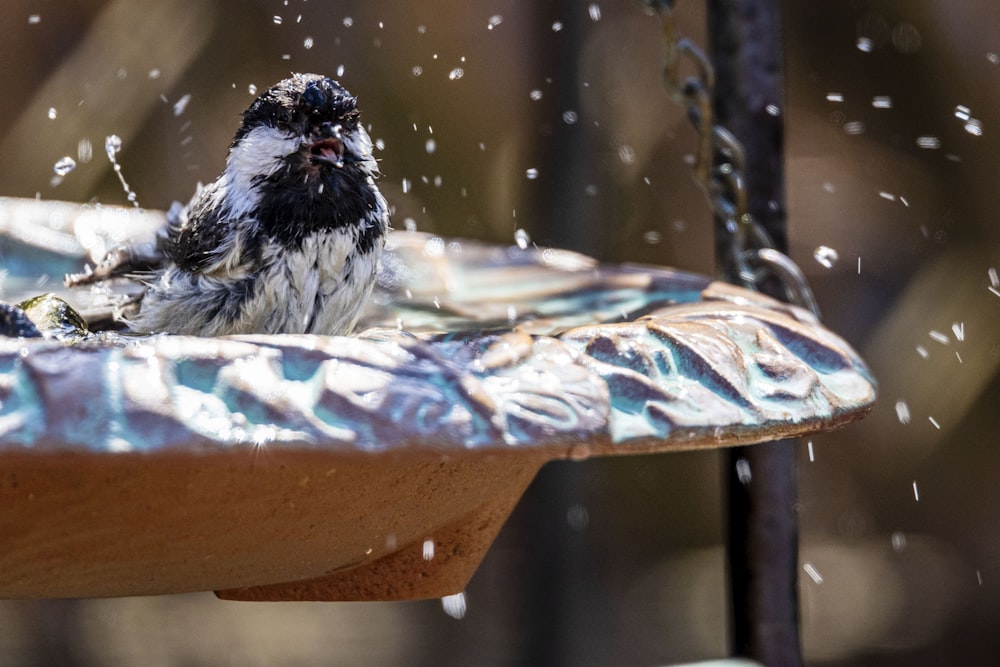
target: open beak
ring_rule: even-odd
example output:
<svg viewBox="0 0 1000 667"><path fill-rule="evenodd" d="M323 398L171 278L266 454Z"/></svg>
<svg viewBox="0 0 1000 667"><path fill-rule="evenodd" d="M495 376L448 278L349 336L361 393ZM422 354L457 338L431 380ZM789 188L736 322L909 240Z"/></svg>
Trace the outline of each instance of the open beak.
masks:
<svg viewBox="0 0 1000 667"><path fill-rule="evenodd" d="M327 137L314 140L310 147L311 158L313 162L325 162L337 167L342 167L344 163L343 159L344 151L344 146L342 141L336 137Z"/></svg>

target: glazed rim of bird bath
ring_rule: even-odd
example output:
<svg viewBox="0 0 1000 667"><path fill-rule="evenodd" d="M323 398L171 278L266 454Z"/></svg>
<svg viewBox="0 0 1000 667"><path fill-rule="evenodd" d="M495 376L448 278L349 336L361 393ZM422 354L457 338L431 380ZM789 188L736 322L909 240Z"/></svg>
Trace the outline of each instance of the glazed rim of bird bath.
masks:
<svg viewBox="0 0 1000 667"><path fill-rule="evenodd" d="M274 600L362 600L437 597L462 591L508 514L543 462L556 459L671 451L747 444L829 430L864 416L875 399L874 383L864 363L849 345L800 308L696 275L658 267L602 264L569 251L501 246L393 231L375 295L355 337L237 336L223 338L98 336L80 341L0 338L0 597L83 597L216 590L224 598ZM0 231L10 266L6 295L28 287L36 294L125 238L147 239L163 218L155 212L0 198ZM88 294L62 294L87 311ZM36 286L46 271L55 272L48 285Z"/></svg>

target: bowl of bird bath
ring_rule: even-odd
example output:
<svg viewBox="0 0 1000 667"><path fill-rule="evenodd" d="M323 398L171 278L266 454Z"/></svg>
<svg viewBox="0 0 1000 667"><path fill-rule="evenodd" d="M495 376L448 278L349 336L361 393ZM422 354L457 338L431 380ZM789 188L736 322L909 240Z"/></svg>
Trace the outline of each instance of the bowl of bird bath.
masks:
<svg viewBox="0 0 1000 667"><path fill-rule="evenodd" d="M0 337L0 598L144 595L215 589L224 598L246 600L379 600L436 597L461 592L528 483L546 461L744 445L835 428L866 415L874 400L874 381L854 350L805 311L704 277L661 267L603 264L569 251L496 245L409 232L392 232L373 296L354 336L252 335L219 337L52 334L39 338ZM0 198L0 238L6 261L5 296L11 301L47 290L127 238L141 244L162 224L162 214L131 209ZM109 295L55 290L86 316Z"/></svg>

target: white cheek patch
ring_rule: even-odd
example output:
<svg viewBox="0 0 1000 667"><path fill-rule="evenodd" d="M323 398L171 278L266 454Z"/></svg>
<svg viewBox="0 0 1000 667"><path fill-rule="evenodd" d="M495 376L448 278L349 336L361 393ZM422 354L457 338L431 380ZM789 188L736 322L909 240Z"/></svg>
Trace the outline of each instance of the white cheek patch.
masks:
<svg viewBox="0 0 1000 667"><path fill-rule="evenodd" d="M254 177L269 177L284 167L284 158L300 149L302 138L297 136L291 136L271 127L264 126L255 128L242 138L238 144L231 149L223 176L227 181L227 202L235 215L241 218L257 206L257 198L252 187Z"/></svg>
<svg viewBox="0 0 1000 667"><path fill-rule="evenodd" d="M342 138L346 150L359 158L366 172L370 174L377 170L377 164L372 154L373 145L369 135L364 128L359 125L356 132L346 133Z"/></svg>

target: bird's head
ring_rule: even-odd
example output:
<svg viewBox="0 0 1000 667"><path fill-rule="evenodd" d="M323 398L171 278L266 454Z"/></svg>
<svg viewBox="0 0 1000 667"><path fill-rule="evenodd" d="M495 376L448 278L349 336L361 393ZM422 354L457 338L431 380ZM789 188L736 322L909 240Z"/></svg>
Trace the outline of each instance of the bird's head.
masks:
<svg viewBox="0 0 1000 667"><path fill-rule="evenodd" d="M378 165L372 154L372 140L361 125L356 99L334 79L315 74L295 74L270 88L256 99L245 112L231 146L226 169L229 184L227 197L232 211L265 209L269 212L287 211L286 219L310 218L318 207L330 209L337 218L336 224L355 222L354 208L371 208L375 190L373 181L379 176Z"/></svg>

